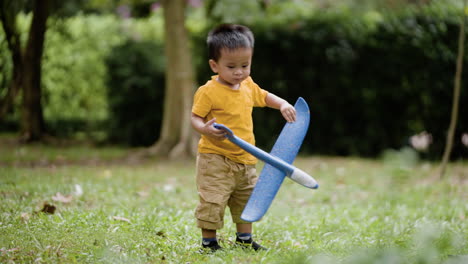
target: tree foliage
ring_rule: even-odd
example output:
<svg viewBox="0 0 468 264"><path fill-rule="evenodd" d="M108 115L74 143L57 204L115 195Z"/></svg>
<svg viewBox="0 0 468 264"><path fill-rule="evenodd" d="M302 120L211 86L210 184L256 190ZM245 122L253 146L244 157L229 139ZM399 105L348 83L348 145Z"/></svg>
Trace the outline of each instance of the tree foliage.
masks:
<svg viewBox="0 0 468 264"><path fill-rule="evenodd" d="M274 0L240 4L255 5L261 14L253 19L249 16L236 18L230 14L219 16L217 22L224 22L230 17L230 22L244 22L254 30L256 41L252 76L261 86L294 102L298 96L305 97L311 106L312 120L310 131L302 150L312 153L376 156L385 148L399 148L407 143L407 138L424 130L433 135L433 143L427 156L440 158L447 121L450 111L450 95L448 87L452 87L457 38L459 29L457 18L460 6L445 4L449 1L431 1L430 5L414 4L406 9L391 9L380 1L365 1L366 5L382 3L377 9L358 8L343 4L348 1L320 1L331 5L319 5L309 1L301 9L298 1L278 1ZM76 120L75 129L85 129L94 122L100 122L109 118L109 108L105 80L108 74L104 62L110 51L130 39L162 43L168 37L163 34L163 14L161 8L153 8L152 15L147 18L122 17L94 10L88 6L86 10L97 14L80 14L75 16L50 19L45 48L42 84L45 122L55 131L68 130L66 122ZM206 62L205 42L207 30L213 26L204 18L205 10L191 7L186 25L193 39L193 58L196 63L198 84L203 84L212 73ZM255 112L257 143L267 149L274 141L284 122L275 111L262 110ZM466 155L466 149L458 142L459 135L466 131L466 111L460 108L459 126L455 132L454 158ZM16 20L19 36L24 46L31 20L31 15L19 15ZM13 77L12 65L9 60L2 64L2 84ZM11 51L4 52L7 42L1 37L2 58L10 58ZM467 95L462 85L460 101L465 101ZM230 4L220 0L215 3L224 8ZM1 89L0 96L4 98L6 89ZM180 116L171 122L183 122ZM115 5L107 12L116 13ZM163 69L158 68L158 75L164 75ZM128 1L119 3L132 6Z"/></svg>
<svg viewBox="0 0 468 264"><path fill-rule="evenodd" d="M454 63L456 59L459 24L454 14L458 14L459 9L439 8L428 7L423 9L393 13L371 13L358 17L352 12L344 10L340 12L318 12L309 18L273 26L267 23L250 24L256 36L256 45L253 61L252 76L260 86L293 102L301 95L307 100L311 109L311 120L310 131L302 147L303 151L333 155L351 155L376 156L386 149L399 149L408 144L408 138L425 130L433 135L433 143L425 156L438 159L442 153L446 123L450 114L451 97L449 90L453 83ZM277 136L273 131L280 132L283 122L275 111L260 110L254 112L257 143L267 149L273 144ZM466 149L458 140L467 128L467 112L460 108L459 125L455 134L454 156L459 157L465 155ZM200 65L199 84L204 83L211 73L208 66ZM460 101L465 101L467 93L462 90ZM204 41L201 36L197 41L204 50Z"/></svg>

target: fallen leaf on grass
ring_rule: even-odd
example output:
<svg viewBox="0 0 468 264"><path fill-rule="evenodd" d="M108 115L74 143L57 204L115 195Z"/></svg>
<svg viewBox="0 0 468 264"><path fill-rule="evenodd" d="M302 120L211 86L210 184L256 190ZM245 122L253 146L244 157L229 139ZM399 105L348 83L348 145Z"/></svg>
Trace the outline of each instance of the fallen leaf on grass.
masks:
<svg viewBox="0 0 468 264"><path fill-rule="evenodd" d="M50 214L54 214L54 213L56 209L56 207L55 206L50 204L46 202L44 202L43 209L42 207L41 212L47 213Z"/></svg>
<svg viewBox="0 0 468 264"><path fill-rule="evenodd" d="M104 170L102 174L102 177L106 179L110 179L112 176L112 171L110 170Z"/></svg>
<svg viewBox="0 0 468 264"><path fill-rule="evenodd" d="M83 191L82 187L79 184L75 184L75 190L74 195L77 197L79 197L83 195Z"/></svg>
<svg viewBox="0 0 468 264"><path fill-rule="evenodd" d="M122 221L126 222L131 223L129 219L123 217L117 216L113 216L113 219L118 221Z"/></svg>
<svg viewBox="0 0 468 264"><path fill-rule="evenodd" d="M149 192L145 191L141 191L137 192L137 195L140 197L145 198L149 197L150 193L149 195Z"/></svg>
<svg viewBox="0 0 468 264"><path fill-rule="evenodd" d="M1 247L0 252L2 252L2 255L5 253L18 251L21 249L18 247L9 249L2 248Z"/></svg>
<svg viewBox="0 0 468 264"><path fill-rule="evenodd" d="M174 185L170 184L167 184L163 186L163 190L167 192L171 192L175 190L175 189Z"/></svg>
<svg viewBox="0 0 468 264"><path fill-rule="evenodd" d="M303 248L304 246L299 242L295 242L294 245L294 247L299 248Z"/></svg>
<svg viewBox="0 0 468 264"><path fill-rule="evenodd" d="M65 196L63 195L59 192L57 192L55 196L52 197L52 200L59 202L65 203L69 203L73 200L73 196L71 195L67 195Z"/></svg>
<svg viewBox="0 0 468 264"><path fill-rule="evenodd" d="M20 216L23 221L28 221L30 218L30 214L25 212L22 212Z"/></svg>

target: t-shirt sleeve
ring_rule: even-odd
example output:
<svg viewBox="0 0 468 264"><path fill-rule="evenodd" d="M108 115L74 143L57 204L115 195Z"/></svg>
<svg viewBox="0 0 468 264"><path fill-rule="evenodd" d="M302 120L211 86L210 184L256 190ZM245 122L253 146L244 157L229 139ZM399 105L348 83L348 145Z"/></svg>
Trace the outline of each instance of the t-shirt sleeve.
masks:
<svg viewBox="0 0 468 264"><path fill-rule="evenodd" d="M265 107L266 105L266 98L268 94L269 93L265 90L260 88L255 82L251 81L252 94L253 96L254 107Z"/></svg>
<svg viewBox="0 0 468 264"><path fill-rule="evenodd" d="M210 111L211 109L212 104L210 99L205 92L203 88L199 88L195 94L194 96L194 100L192 108L192 113L201 117L206 117Z"/></svg>

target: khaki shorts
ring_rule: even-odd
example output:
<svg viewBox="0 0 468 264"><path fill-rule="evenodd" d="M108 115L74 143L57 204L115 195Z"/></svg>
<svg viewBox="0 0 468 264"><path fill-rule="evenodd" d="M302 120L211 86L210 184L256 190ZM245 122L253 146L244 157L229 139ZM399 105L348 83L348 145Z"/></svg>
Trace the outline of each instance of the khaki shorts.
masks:
<svg viewBox="0 0 468 264"><path fill-rule="evenodd" d="M247 165L236 163L221 155L201 153L197 156L197 176L196 181L200 202L196 209L195 216L197 220L197 225L199 228L211 230L221 229L224 224L224 214L226 206L229 206L234 223L248 223L239 218L251 194L257 180L256 170L255 165Z"/></svg>

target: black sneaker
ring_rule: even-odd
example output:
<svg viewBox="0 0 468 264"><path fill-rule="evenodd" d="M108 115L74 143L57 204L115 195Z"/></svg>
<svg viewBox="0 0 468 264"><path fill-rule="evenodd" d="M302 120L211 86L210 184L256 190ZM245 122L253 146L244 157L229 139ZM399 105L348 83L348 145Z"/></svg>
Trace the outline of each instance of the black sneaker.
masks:
<svg viewBox="0 0 468 264"><path fill-rule="evenodd" d="M218 250L222 250L223 248L219 245L217 241L212 241L207 244L204 244L202 241L202 247L201 252L206 253L206 252L213 253L217 251Z"/></svg>
<svg viewBox="0 0 468 264"><path fill-rule="evenodd" d="M238 236L236 239L236 245L238 245L245 249L254 249L255 251L259 251L266 250L268 249L264 247L252 240L252 238L251 238L247 240L241 240Z"/></svg>

